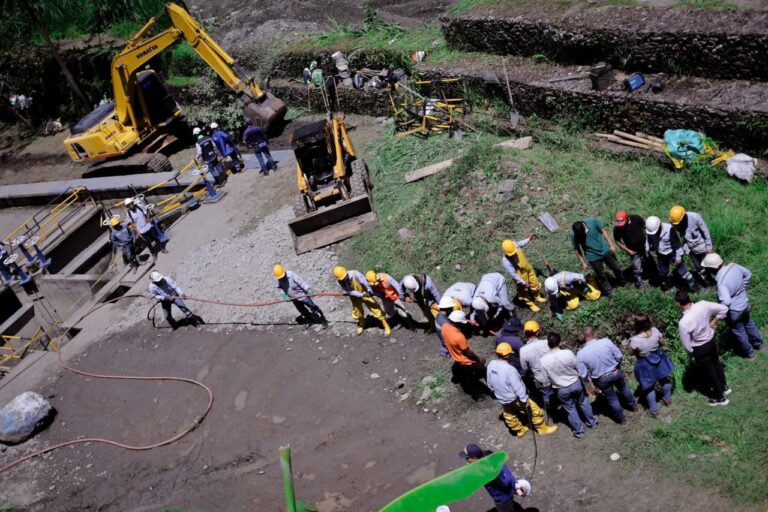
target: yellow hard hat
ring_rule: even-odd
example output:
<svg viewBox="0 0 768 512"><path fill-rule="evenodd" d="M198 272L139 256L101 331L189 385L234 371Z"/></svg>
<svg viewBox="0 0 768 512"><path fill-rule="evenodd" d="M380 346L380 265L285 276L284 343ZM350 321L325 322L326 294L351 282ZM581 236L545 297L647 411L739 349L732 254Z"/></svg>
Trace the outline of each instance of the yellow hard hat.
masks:
<svg viewBox="0 0 768 512"><path fill-rule="evenodd" d="M680 223L685 215L686 211L684 207L679 205L676 205L670 209L669 217L670 221L674 226Z"/></svg>
<svg viewBox="0 0 768 512"><path fill-rule="evenodd" d="M333 274L337 280L342 280L346 278L348 274L346 268L342 266L335 266L333 269Z"/></svg>
<svg viewBox="0 0 768 512"><path fill-rule="evenodd" d="M375 284L379 281L379 277L377 273L372 270L370 270L365 274L366 280L367 280L369 284Z"/></svg>
<svg viewBox="0 0 768 512"><path fill-rule="evenodd" d="M506 357L514 353L512 346L509 343L503 342L496 346L496 354L501 357Z"/></svg>
<svg viewBox="0 0 768 512"><path fill-rule="evenodd" d="M275 277L275 278L280 279L284 278L286 274L286 273L285 269L283 265L279 263L278 263L273 266L273 273Z"/></svg>
<svg viewBox="0 0 768 512"><path fill-rule="evenodd" d="M524 332L529 333L536 333L540 331L540 326L536 321L530 320L524 324Z"/></svg>
<svg viewBox="0 0 768 512"><path fill-rule="evenodd" d="M512 256L516 253L518 249L514 241L507 239L502 242L502 249L504 253L508 256Z"/></svg>
<svg viewBox="0 0 768 512"><path fill-rule="evenodd" d="M116 216L112 216L109 220L109 225L112 227L114 227L120 224L120 220L121 220L119 215L114 215Z"/></svg>

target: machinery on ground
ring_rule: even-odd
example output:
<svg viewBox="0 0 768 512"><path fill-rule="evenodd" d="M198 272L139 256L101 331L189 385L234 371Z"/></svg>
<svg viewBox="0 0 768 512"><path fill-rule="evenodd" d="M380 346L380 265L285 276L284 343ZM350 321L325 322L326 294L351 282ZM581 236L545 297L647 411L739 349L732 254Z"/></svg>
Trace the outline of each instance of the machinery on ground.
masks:
<svg viewBox="0 0 768 512"><path fill-rule="evenodd" d="M313 123L297 128L292 135L291 142L297 164L298 193L293 208L297 218L289 223L295 249L298 254L339 241L376 226L377 219L370 193L373 186L365 160L358 159L348 133L342 115L329 115L329 119Z"/></svg>
<svg viewBox="0 0 768 512"><path fill-rule="evenodd" d="M159 15L151 18L113 59L111 67L114 102L102 104L72 127L70 136L63 142L68 153L74 162L107 161L100 164L99 169L106 167L125 168L124 173L171 170L170 161L159 152L177 139L173 131L186 129L181 108L168 91L161 77L151 69L142 69L153 58L183 38L192 48L239 96L245 104L245 115L266 128L282 120L287 110L283 102L261 88L203 29L184 8L170 2L163 7L173 26L154 35L147 35L157 22Z"/></svg>

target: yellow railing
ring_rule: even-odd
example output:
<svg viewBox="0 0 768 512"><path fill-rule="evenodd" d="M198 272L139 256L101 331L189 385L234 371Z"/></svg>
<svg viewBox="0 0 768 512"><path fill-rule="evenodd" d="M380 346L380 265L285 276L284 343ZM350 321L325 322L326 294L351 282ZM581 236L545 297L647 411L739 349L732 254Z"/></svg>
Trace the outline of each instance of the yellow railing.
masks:
<svg viewBox="0 0 768 512"><path fill-rule="evenodd" d="M38 327L31 338L23 338L19 336L4 335L0 335L0 341L2 341L0 348L0 373L6 373L13 369L16 364L22 360L27 351L34 350L33 345L45 338L51 340L46 331L42 327ZM44 341L41 346L45 349L47 345Z"/></svg>

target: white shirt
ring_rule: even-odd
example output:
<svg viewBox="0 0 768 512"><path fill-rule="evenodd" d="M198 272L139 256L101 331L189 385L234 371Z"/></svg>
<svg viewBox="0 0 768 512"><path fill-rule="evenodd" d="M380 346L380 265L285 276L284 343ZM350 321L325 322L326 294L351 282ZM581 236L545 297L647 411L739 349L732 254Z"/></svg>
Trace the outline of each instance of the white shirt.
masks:
<svg viewBox="0 0 768 512"><path fill-rule="evenodd" d="M553 388L565 388L573 384L579 379L580 375L586 375L586 369L578 360L575 354L571 350L557 348L549 351L541 358L541 365L549 378Z"/></svg>
<svg viewBox="0 0 768 512"><path fill-rule="evenodd" d="M543 355L549 352L548 343L546 339L534 339L527 342L520 350L520 358L521 364L524 374L531 372L537 385L541 387L546 387L551 385L549 378L541 365L541 359Z"/></svg>

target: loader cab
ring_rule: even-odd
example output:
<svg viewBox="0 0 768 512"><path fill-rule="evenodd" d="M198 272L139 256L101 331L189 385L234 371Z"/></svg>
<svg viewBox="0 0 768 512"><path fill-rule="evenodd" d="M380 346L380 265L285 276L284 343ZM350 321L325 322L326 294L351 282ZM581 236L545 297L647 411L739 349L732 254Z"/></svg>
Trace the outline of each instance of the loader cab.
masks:
<svg viewBox="0 0 768 512"><path fill-rule="evenodd" d="M306 176L310 189L315 192L335 182L334 171L334 167L337 158L331 124L326 121L320 121L297 128L293 133L291 139L291 145L302 173Z"/></svg>
<svg viewBox="0 0 768 512"><path fill-rule="evenodd" d="M136 113L143 112L150 128L162 128L168 125L180 115L181 109L161 78L152 70L145 70L137 73L138 86L132 99L133 108Z"/></svg>

